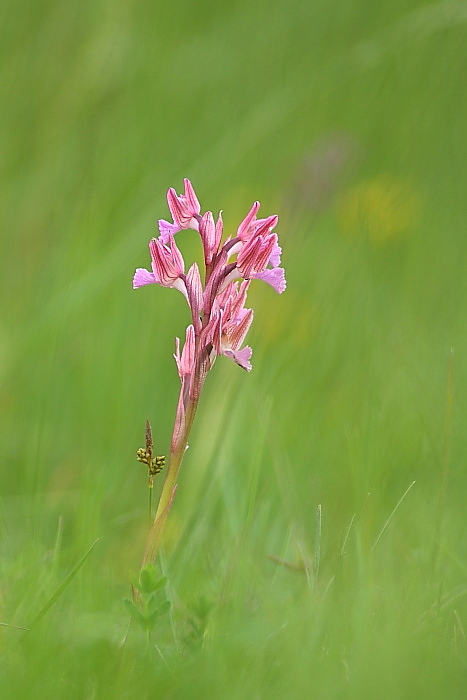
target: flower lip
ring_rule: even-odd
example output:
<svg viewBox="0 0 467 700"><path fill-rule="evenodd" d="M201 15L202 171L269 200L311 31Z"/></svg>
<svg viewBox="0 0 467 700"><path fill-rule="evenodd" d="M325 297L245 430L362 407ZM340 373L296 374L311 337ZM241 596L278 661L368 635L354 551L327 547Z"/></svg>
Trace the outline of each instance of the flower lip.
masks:
<svg viewBox="0 0 467 700"><path fill-rule="evenodd" d="M237 350L237 351L229 349L223 352L225 356L230 358L237 364L248 372L252 370L252 365L250 361L253 352L251 346L244 346L241 350Z"/></svg>
<svg viewBox="0 0 467 700"><path fill-rule="evenodd" d="M254 274L250 277L253 279L257 279L261 280L265 282L274 288L277 293L282 294L285 290L287 286L285 276L285 271L282 267L277 267L272 269L267 269L262 272Z"/></svg>
<svg viewBox="0 0 467 700"><path fill-rule="evenodd" d="M158 280L153 272L150 272L146 269L142 268L138 268L135 272L133 279L133 289L136 289L142 286L153 283L158 283Z"/></svg>

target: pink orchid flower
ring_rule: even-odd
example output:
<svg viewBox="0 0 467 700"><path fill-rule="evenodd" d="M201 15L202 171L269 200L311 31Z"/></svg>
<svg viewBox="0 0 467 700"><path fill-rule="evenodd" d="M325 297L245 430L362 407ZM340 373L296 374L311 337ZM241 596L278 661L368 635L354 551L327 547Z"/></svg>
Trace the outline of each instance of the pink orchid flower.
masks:
<svg viewBox="0 0 467 700"><path fill-rule="evenodd" d="M254 317L253 309L246 308L247 293L252 280L261 280L272 286L280 294L286 289L284 269L280 267L282 249L273 230L279 221L276 214L257 220L260 204L256 201L237 229L236 234L223 241L223 221L220 213L216 222L211 211L201 214L200 204L190 181L184 179L184 194L177 195L173 188L168 189L167 200L173 223L163 220L159 221L160 237L150 240L151 269L137 268L133 280L133 287L137 288L154 283L181 291L190 307L191 321L186 330L184 346L180 351L180 340L176 338L176 351L174 355L181 386L175 419L168 470L143 560L143 567L155 557L164 525L175 494L176 480L205 379L218 356L222 355L232 360L248 372L252 369L251 361L252 349L244 342ZM173 235L185 229L194 229L200 237L204 255L204 270L193 263L186 274L184 260Z"/></svg>
<svg viewBox="0 0 467 700"><path fill-rule="evenodd" d="M185 191L184 195L177 195L173 188L169 189L167 195L168 206L173 218L173 224L164 220L159 220L159 228L163 244L167 243L170 237L179 231L190 228L195 230L199 230L199 216L201 207L190 181L191 180L184 179Z"/></svg>

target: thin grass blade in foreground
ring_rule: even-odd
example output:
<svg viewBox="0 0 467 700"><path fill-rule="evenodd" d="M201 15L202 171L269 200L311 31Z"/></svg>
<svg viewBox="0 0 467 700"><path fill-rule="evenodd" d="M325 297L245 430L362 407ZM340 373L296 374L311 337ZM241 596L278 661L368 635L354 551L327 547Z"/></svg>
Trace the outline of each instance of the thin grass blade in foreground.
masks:
<svg viewBox="0 0 467 700"><path fill-rule="evenodd" d="M40 621L51 608L66 589L83 565L99 541L98 537L74 566L62 582L39 611L33 620L30 625L31 629Z"/></svg>

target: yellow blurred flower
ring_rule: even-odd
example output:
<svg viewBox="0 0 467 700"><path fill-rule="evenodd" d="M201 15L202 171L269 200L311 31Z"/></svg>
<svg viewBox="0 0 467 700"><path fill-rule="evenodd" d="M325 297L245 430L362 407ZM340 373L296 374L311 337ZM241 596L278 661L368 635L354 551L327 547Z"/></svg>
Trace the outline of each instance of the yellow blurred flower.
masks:
<svg viewBox="0 0 467 700"><path fill-rule="evenodd" d="M358 184L346 191L339 199L336 206L336 215L344 233L354 236L360 236L365 235L375 245L383 244L405 233L418 223L420 216L420 197L409 180L388 175L382 175Z"/></svg>
<svg viewBox="0 0 467 700"><path fill-rule="evenodd" d="M293 346L300 347L310 343L311 339L316 335L319 324L318 310L311 300L289 289L287 294L280 297L273 311L271 311L269 300L266 294L262 296L262 290L253 295L255 309L258 310L258 317L254 317L257 325L257 331L261 333L262 341L269 347L273 347L286 335L289 341Z"/></svg>

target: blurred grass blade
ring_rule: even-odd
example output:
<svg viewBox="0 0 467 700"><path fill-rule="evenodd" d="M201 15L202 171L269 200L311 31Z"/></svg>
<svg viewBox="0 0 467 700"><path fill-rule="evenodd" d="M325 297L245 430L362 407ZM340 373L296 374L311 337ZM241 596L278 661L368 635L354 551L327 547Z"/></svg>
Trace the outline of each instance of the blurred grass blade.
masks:
<svg viewBox="0 0 467 700"><path fill-rule="evenodd" d="M321 547L322 525L322 507L320 503L317 507L315 522L315 538L314 559L313 566L315 583L317 582L319 573L321 554Z"/></svg>
<svg viewBox="0 0 467 700"><path fill-rule="evenodd" d="M340 557L344 556L345 551L350 535L351 530L356 517L356 513L353 513L351 520L346 532L342 546L340 552Z"/></svg>
<svg viewBox="0 0 467 700"><path fill-rule="evenodd" d="M14 629L22 631L30 631L30 628L14 625L8 623L0 622L0 626Z"/></svg>
<svg viewBox="0 0 467 700"><path fill-rule="evenodd" d="M72 569L64 580L41 609L36 616L31 624L32 629L39 622L55 603L71 582L80 569L81 568L99 540L99 538L97 538L90 547Z"/></svg>
<svg viewBox="0 0 467 700"><path fill-rule="evenodd" d="M401 504L408 494L414 485L415 483L415 479L408 487L397 503L393 510L389 516L374 543L372 547L371 552L373 552L380 540L387 528L391 520Z"/></svg>

